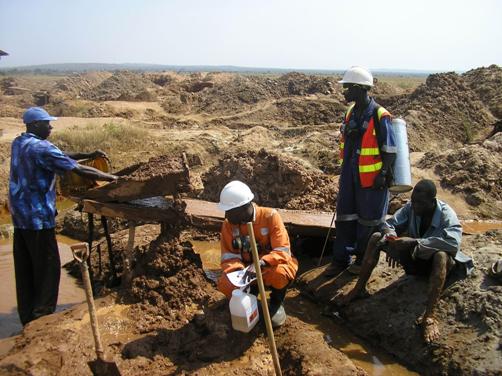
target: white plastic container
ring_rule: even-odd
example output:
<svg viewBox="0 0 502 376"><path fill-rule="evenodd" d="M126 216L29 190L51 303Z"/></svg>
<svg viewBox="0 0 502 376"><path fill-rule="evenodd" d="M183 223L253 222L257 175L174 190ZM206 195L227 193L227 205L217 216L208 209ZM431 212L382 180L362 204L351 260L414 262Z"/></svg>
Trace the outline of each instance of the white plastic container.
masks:
<svg viewBox="0 0 502 376"><path fill-rule="evenodd" d="M400 118L396 118L392 120L392 124L396 140L397 154L394 164L394 184L388 189L394 193L403 193L412 190L411 179L411 168L410 164L406 122Z"/></svg>
<svg viewBox="0 0 502 376"><path fill-rule="evenodd" d="M246 333L252 330L258 321L259 320L259 316L257 300L254 295L245 293L238 289L232 291L232 296L229 303L232 325L233 329Z"/></svg>

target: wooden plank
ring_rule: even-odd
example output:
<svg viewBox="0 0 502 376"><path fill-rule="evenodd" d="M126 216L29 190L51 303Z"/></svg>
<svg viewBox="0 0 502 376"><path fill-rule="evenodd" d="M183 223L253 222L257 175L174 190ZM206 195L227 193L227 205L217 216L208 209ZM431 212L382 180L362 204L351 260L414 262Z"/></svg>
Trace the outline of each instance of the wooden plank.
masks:
<svg viewBox="0 0 502 376"><path fill-rule="evenodd" d="M326 236L331 223L333 213L317 211L303 211L297 210L277 209L282 218L284 223L287 228L290 235L317 236ZM217 231L219 230L224 219L224 212L219 209L216 203L200 200L184 198L187 205L186 211L195 226ZM331 231L331 236L334 236L334 231Z"/></svg>
<svg viewBox="0 0 502 376"><path fill-rule="evenodd" d="M85 199L80 202L84 205L82 209L84 212L98 214L107 217L118 218L122 218L130 220L150 222L167 222L171 223L178 222L182 217L184 215L173 208L166 205L162 207L150 206L143 206L139 204L123 203L108 203Z"/></svg>
<svg viewBox="0 0 502 376"><path fill-rule="evenodd" d="M156 176L146 181L138 181L120 178L116 182L111 182L89 190L82 194L82 198L105 202L115 201L122 202L126 202L131 200L166 195L172 195L181 192L188 192L191 188L186 172L181 171L160 176Z"/></svg>

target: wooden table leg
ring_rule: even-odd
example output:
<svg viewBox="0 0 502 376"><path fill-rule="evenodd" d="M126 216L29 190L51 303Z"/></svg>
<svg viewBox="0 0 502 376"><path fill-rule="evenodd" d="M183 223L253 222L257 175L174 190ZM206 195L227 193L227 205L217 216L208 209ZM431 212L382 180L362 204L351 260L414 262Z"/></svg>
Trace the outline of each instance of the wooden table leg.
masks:
<svg viewBox="0 0 502 376"><path fill-rule="evenodd" d="M93 285L93 290L94 288L94 276L91 262L92 248L93 239L94 233L94 217L92 213L87 213L88 215L88 238L89 256L87 260L91 284Z"/></svg>
<svg viewBox="0 0 502 376"><path fill-rule="evenodd" d="M111 280L115 280L116 276L116 271L114 259L114 254L112 248L112 241L110 235L108 226L107 217L103 216L101 216L101 221L105 236L107 244L109 261L109 271L111 275Z"/></svg>
<svg viewBox="0 0 502 376"><path fill-rule="evenodd" d="M127 247L126 251L124 255L123 264L122 287L127 288L131 286L132 278L132 263L134 246L135 230L135 221L128 221L129 232L128 239Z"/></svg>

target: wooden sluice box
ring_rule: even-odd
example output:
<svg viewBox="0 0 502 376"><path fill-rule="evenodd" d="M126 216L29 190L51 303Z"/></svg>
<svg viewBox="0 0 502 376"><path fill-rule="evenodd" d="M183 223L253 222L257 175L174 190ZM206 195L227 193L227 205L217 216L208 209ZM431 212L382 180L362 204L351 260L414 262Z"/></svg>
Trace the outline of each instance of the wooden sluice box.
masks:
<svg viewBox="0 0 502 376"><path fill-rule="evenodd" d="M176 196L177 194L190 191L192 187L190 183L189 168L184 157L155 157L144 163L137 163L114 174L120 177L117 181L106 183L97 187L88 190L79 195L80 198L89 199L100 202L126 202L134 200L159 196L172 195Z"/></svg>

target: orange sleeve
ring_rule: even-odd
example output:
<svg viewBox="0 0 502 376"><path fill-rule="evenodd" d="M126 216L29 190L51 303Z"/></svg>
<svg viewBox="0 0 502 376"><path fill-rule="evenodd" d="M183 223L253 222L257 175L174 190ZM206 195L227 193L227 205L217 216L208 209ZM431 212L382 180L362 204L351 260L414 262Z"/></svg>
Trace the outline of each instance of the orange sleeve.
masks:
<svg viewBox="0 0 502 376"><path fill-rule="evenodd" d="M232 228L229 222L225 220L222 226L220 239L221 255L221 259L220 263L222 271L225 273L229 273L236 270L243 269L245 267L242 261L240 253L235 251L232 246Z"/></svg>
<svg viewBox="0 0 502 376"><path fill-rule="evenodd" d="M270 242L272 250L267 254L262 257L265 262L273 266L290 262L292 258L289 237L286 229L283 223L282 219L277 211L274 211L269 220Z"/></svg>

